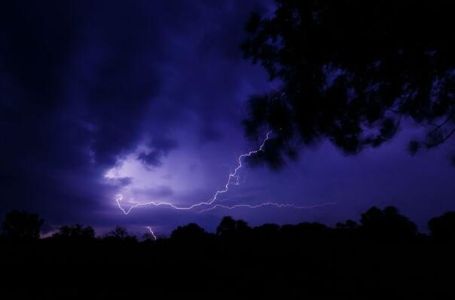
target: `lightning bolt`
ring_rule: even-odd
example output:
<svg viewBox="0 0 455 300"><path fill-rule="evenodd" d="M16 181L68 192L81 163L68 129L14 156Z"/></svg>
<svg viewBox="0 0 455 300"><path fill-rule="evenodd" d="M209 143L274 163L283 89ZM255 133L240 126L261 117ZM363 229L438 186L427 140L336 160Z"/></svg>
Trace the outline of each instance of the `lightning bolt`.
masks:
<svg viewBox="0 0 455 300"><path fill-rule="evenodd" d="M268 202L264 202L259 204L254 205L250 204L237 204L229 206L229 205L216 204L211 207L202 210L199 212L206 212L214 210L218 208L220 208L230 210L238 208L248 208L253 209L265 207L270 206L278 208L286 208L303 209L307 209L318 208L336 204L336 202L326 202L324 203L305 206L298 206L294 204L284 203Z"/></svg>
<svg viewBox="0 0 455 300"><path fill-rule="evenodd" d="M231 210L238 208L248 208L253 209L270 206L278 208L310 209L335 204L334 202L330 202L308 206L300 206L288 203L264 202L256 205L248 204L240 204L230 205L214 204L218 199L219 196L228 192L232 184L239 185L239 172L242 168L244 159L251 157L263 151L265 146L273 131L268 131L259 148L240 155L237 160L237 166L228 176L227 180L223 188L219 190L217 190L209 200L197 203L187 206L180 206L167 202L158 202L154 201L144 202L127 201L131 204L128 208L124 208L121 203L124 199L123 194L118 194L115 196L115 200L119 209L126 215L127 215L135 208L147 206L166 206L176 210L192 210L201 207L210 206L198 212L207 212L219 208ZM149 226L146 227L153 235L153 232Z"/></svg>
<svg viewBox="0 0 455 300"><path fill-rule="evenodd" d="M157 238L157 237L154 232L150 226L147 226L145 227L151 235L154 241L155 240L156 242Z"/></svg>
<svg viewBox="0 0 455 300"><path fill-rule="evenodd" d="M217 190L212 197L207 201L200 202L189 206L178 206L173 204L169 202L157 202L153 201L145 202L129 202L133 205L126 209L120 204L123 200L123 194L118 194L115 196L115 200L120 210L126 215L127 215L135 208L143 206L167 206L177 210L191 210L201 206L209 206L213 204L218 198L221 195L228 192L230 187L232 184L237 185L239 184L239 177L238 173L243 166L243 162L244 158L252 156L260 152L264 149L266 142L270 139L271 131L268 131L266 136L259 148L251 151L247 153L242 154L237 158L238 163L234 171L229 174L226 182L224 186L221 190Z"/></svg>

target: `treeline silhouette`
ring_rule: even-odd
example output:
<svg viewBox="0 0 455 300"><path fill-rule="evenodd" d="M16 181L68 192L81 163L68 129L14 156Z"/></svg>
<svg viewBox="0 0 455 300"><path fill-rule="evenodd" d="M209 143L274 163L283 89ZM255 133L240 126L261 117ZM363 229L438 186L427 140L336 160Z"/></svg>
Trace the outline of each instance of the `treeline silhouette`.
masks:
<svg viewBox="0 0 455 300"><path fill-rule="evenodd" d="M222 219L214 233L210 233L195 223L177 227L169 237L156 239L151 234L140 238L128 233L125 228L117 227L106 235L97 237L92 227L79 225L63 226L51 237L41 238L39 234L43 221L38 215L20 211L11 211L3 220L0 247L0 266L6 279L1 281L0 297L36 299L63 298L100 298L151 299L162 293L172 296L207 295L216 298L247 298L270 297L278 299L332 296L424 295L435 296L450 292L454 281L455 212L449 212L429 220L429 234L418 232L415 224L393 207L381 209L373 207L361 215L359 222L348 220L331 227L318 223L305 222L293 225L266 224L252 228L244 221L227 216Z"/></svg>

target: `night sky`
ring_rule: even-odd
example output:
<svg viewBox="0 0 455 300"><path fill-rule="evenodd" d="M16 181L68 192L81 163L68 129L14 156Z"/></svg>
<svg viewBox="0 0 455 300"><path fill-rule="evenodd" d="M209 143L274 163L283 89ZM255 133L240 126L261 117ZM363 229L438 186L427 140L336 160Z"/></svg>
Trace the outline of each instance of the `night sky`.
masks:
<svg viewBox="0 0 455 300"><path fill-rule="evenodd" d="M158 234L166 234L177 225L196 222L213 231L222 216L229 215L244 219L252 225L272 222L289 223L315 221L331 224L350 218L357 219L360 213L372 206L394 205L424 229L429 218L455 208L455 169L447 159L453 140L433 150L412 156L406 150L407 142L422 131L409 121L393 140L377 149L369 149L355 156L345 156L327 142L301 151L299 161L289 161L280 171L261 166L241 168L238 186L233 186L219 198L220 203L230 205L245 203L253 205L264 202L292 203L298 206L316 206L308 209L278 208L240 208L227 211L221 208L203 213L151 206L134 208L127 216L117 207L115 196L120 193L138 202L163 201L185 206L210 199L216 191L224 187L228 174L235 169L238 155L258 148L262 141L246 139L241 121L246 117L248 97L274 89L279 83L269 81L263 68L244 59L239 46L245 37L244 24L252 11L268 14L274 6L266 1L189 1L50 0L46 1L3 1L0 6L0 215L14 208L37 212L46 220L45 231L51 231L63 224L79 223L93 225L100 233L118 225L126 226L131 232L143 232L145 226L152 226Z"/></svg>

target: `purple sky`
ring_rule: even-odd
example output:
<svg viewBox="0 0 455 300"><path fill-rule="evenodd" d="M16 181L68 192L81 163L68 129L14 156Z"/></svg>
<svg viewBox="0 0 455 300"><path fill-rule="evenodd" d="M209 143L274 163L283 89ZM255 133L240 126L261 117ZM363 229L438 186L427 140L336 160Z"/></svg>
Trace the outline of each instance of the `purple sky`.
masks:
<svg viewBox="0 0 455 300"><path fill-rule="evenodd" d="M336 204L310 209L273 208L222 210L200 213L153 206L136 208L126 217L115 204L114 195L126 192L137 201L165 201L178 205L189 205L210 199L216 190L223 188L229 173L235 168L238 155L257 148L261 141L247 141L240 122L245 116L248 96L272 89L278 83L270 83L263 69L244 60L238 44L244 39L243 25L251 11L268 12L264 1L145 1L75 1L50 0L46 1L4 1L0 6L0 183L2 194L0 213L16 208L38 212L47 220L47 230L65 223L91 224L101 231L119 224L138 232L148 224L164 235L177 225L195 221L213 231L222 216L229 214L246 220L252 225L269 222L286 223L318 221L330 224L349 218L357 219L360 213L372 206L395 205L423 228L429 218L455 208L455 168L451 166L447 157L453 141L435 150L412 157L406 151L407 142L420 131L409 123L394 140L378 149L368 150L356 156L346 157L327 143L302 151L299 162L290 162L282 171L271 171L265 167L245 168L240 171L240 184L219 198L221 203L231 205L241 203L255 204L269 201L307 206L332 202Z"/></svg>

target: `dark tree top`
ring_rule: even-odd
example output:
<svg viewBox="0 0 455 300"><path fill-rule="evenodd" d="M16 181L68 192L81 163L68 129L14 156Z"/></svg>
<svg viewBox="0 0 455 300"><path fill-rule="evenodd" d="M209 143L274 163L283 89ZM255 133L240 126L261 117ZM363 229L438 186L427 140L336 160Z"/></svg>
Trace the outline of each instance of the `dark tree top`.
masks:
<svg viewBox="0 0 455 300"><path fill-rule="evenodd" d="M357 153L366 147L376 147L393 137L397 131L403 118L409 118L426 127L428 133L422 140L410 142L410 151L415 153L421 148L431 148L447 140L455 131L455 116L454 112L455 88L455 23L453 2L439 0L425 1L380 1L346 0L318 1L276 0L277 6L273 15L267 16L252 15L246 27L250 37L241 45L245 56L266 69L271 78L283 83L280 88L267 94L254 96L250 102L250 114L245 123L247 134L255 137L261 129L272 129L276 137L268 144L269 152L265 158L273 166L279 166L283 161L283 155L293 157L297 146L312 144L326 138L346 153Z"/></svg>

